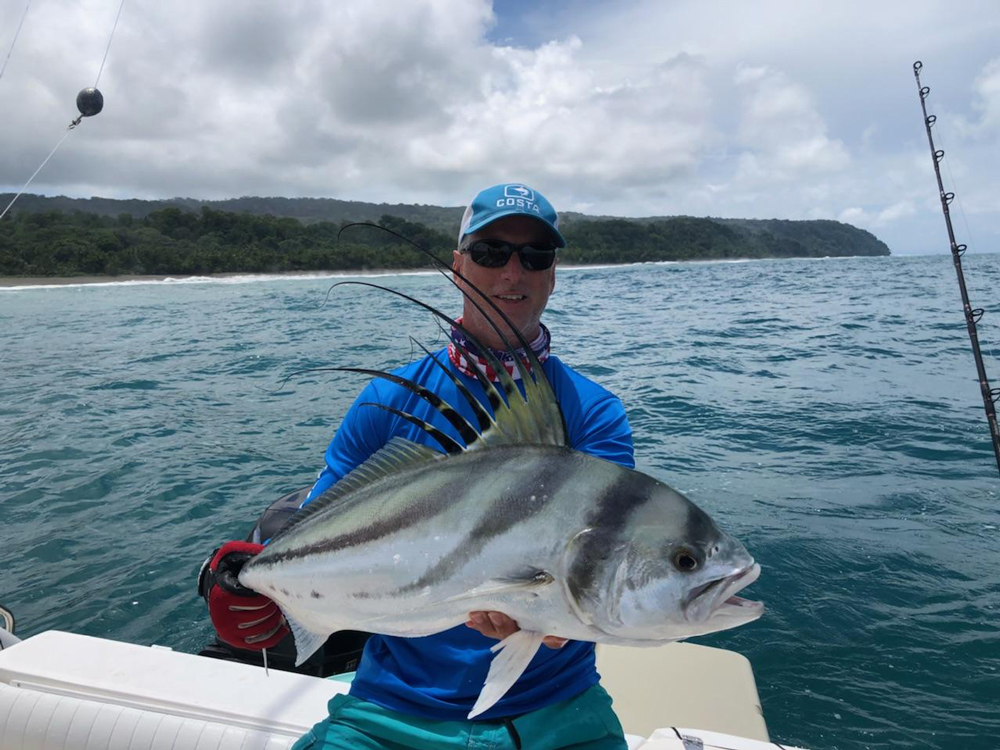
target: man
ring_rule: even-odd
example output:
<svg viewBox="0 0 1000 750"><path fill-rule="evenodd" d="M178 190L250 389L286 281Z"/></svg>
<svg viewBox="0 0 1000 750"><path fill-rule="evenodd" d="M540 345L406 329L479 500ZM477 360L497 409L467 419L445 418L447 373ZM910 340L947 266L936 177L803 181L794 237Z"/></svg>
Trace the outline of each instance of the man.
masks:
<svg viewBox="0 0 1000 750"><path fill-rule="evenodd" d="M299 741L294 750L438 748L506 748L598 750L622 750L627 746L607 695L598 684L592 644L549 637L524 673L501 700L473 722L466 718L485 680L495 642L517 630L517 623L499 612L473 612L465 625L425 638L370 637L348 695L330 701L330 716ZM633 468L632 435L622 406L614 396L549 355L550 335L540 319L555 284L556 250L565 246L554 208L540 193L518 183L491 187L477 194L464 214L452 267L491 299L532 346L550 382L564 416L571 447ZM405 389L377 379L364 389L345 417L326 453L326 464L306 502L314 499L396 436L438 448L426 432L395 415L362 404L378 402L415 415L458 439L457 433L434 408ZM242 648L270 647L286 634L280 613L270 600L225 584L240 564L261 547L232 542L219 550L210 566L218 582L208 594L213 623L223 639ZM471 411L454 384L428 356L394 372L435 392L474 422ZM506 324L491 310L481 311L465 298L462 324L503 361L511 359L487 315L514 341ZM478 367L492 377L484 361L470 362L453 346L431 355L460 374L467 388L484 404L488 402L471 368Z"/></svg>

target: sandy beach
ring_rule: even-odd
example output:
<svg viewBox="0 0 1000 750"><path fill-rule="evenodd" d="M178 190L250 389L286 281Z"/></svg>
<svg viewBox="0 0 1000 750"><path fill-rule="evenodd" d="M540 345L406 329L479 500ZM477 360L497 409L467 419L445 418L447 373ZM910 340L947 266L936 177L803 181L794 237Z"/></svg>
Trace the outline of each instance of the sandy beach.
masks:
<svg viewBox="0 0 1000 750"><path fill-rule="evenodd" d="M80 284L105 283L121 281L160 281L172 277L162 276L151 276L124 275L120 276L85 276L63 277L8 277L0 276L0 287L41 286Z"/></svg>
<svg viewBox="0 0 1000 750"><path fill-rule="evenodd" d="M432 268L403 269L335 270L325 271L299 271L264 273L235 272L227 273L184 275L143 275L44 277L26 277L0 276L0 288L8 288L42 286L59 286L89 284L160 282L167 280L184 281L223 279L265 280L286 277L306 280L328 278L438 273ZM598 269L632 264L609 264L585 265L559 264L559 270ZM677 261L662 261L663 264L673 264Z"/></svg>
<svg viewBox="0 0 1000 750"><path fill-rule="evenodd" d="M219 279L236 279L248 281L261 281L282 278L307 280L316 279L367 276L403 275L439 273L435 268L423 268L310 271L295 271L262 273L236 272L209 274L138 275L49 277L22 277L0 276L0 289L39 286L60 286L89 284L140 283L151 283L167 281L187 282L208 281ZM557 269L561 271L592 270L647 265L651 266L689 264L735 264L778 259L765 258L691 259L671 261L648 261L633 263L571 264L560 263ZM784 258L779 260L826 260L845 259L853 256L839 256L835 258Z"/></svg>
<svg viewBox="0 0 1000 750"><path fill-rule="evenodd" d="M30 277L0 276L0 288L43 286L59 286L89 284L102 284L132 282L161 282L166 280L187 281L196 280L231 279L263 280L283 277L307 279L333 278L352 276L377 276L434 272L431 268L423 269L396 269L276 272L270 273L226 273L185 275L181 274L163 275L111 275L55 277Z"/></svg>

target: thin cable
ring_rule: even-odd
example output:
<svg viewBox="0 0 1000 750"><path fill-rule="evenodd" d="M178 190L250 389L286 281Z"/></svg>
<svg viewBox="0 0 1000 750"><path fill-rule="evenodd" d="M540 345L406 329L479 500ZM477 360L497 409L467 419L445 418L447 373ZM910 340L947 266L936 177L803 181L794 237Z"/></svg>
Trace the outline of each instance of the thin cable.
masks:
<svg viewBox="0 0 1000 750"><path fill-rule="evenodd" d="M959 195L961 190L950 168L950 162L946 159L940 160L944 163L956 195L954 203L958 205L966 230L968 238L968 244L974 247L976 243L964 209L964 206ZM939 126L937 143L943 150L947 150L944 140L941 136L941 129ZM989 346L989 355L993 361L1000 361L997 356L995 346ZM981 338L979 343L982 344Z"/></svg>
<svg viewBox="0 0 1000 750"><path fill-rule="evenodd" d="M32 0L28 0L11 44L2 67L0 67L0 78L1 80L10 58L19 35Z"/></svg>
<svg viewBox="0 0 1000 750"><path fill-rule="evenodd" d="M968 244L973 247L976 244L967 219L963 204L959 195L961 191L960 187L955 179L948 160L942 160L945 165L951 184L956 195L955 202L958 206L965 226L968 238ZM937 141L942 150L947 150L944 140L941 136L942 129L939 125L938 131L939 135Z"/></svg>
<svg viewBox="0 0 1000 750"><path fill-rule="evenodd" d="M31 183L59 148L68 136L69 132L79 125L83 117L95 114L101 110L99 106L96 111L87 113L82 108L80 116L73 120L60 140L27 181L21 189L13 198L0 215L0 221L4 218L16 201L27 189ZM117 27L123 10L125 0L121 0L100 67L95 82L94 89L96 89L106 63ZM29 8L26 6L21 22L22 24ZM19 24L18 31L15 35L15 41L21 29ZM27 0L29 7L31 0ZM8 51L8 60L11 55ZM12 42L11 51L14 47Z"/></svg>
<svg viewBox="0 0 1000 750"><path fill-rule="evenodd" d="M117 26L124 6L125 0L121 0L117 15L113 26L100 68L95 81L94 88L97 88L101 76L108 56Z"/></svg>
<svg viewBox="0 0 1000 750"><path fill-rule="evenodd" d="M14 197L0 215L1 221L16 201L24 192L33 180L62 144L71 132L72 128L68 128L63 136L45 159L28 180L18 193Z"/></svg>

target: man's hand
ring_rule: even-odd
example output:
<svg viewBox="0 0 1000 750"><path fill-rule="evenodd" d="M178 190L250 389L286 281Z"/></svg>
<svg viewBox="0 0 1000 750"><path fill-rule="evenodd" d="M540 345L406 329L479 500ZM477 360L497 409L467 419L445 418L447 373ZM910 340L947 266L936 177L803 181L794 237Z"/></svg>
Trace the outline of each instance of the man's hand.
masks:
<svg viewBox="0 0 1000 750"><path fill-rule="evenodd" d="M238 541L232 541L225 544L217 551L209 564L205 582L208 588L205 594L212 622L221 640L237 648L257 651L274 647L290 631L280 610L274 601L241 585L238 580L239 572L250 559L264 549L263 545Z"/></svg>
<svg viewBox="0 0 1000 750"><path fill-rule="evenodd" d="M470 613L466 625L487 637L502 640L520 629L516 621L501 612L493 611L488 612L478 611ZM543 644L550 648L557 649L562 647L567 643L568 639L552 636L546 636L543 640Z"/></svg>

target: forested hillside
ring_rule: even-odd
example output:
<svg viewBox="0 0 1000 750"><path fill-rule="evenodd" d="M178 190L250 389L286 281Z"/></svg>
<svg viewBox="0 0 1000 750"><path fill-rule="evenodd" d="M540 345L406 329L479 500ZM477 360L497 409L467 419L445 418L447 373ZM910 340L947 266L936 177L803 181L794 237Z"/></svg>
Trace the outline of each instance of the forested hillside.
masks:
<svg viewBox="0 0 1000 750"><path fill-rule="evenodd" d="M455 244L462 209L427 206L393 206L318 199L243 198L212 203L240 210L225 210L186 200L160 202L99 199L82 200L25 196L0 224L0 276L66 276L84 274L195 274L229 272L272 272L350 269L409 268L427 266L426 259L406 243L374 228L350 228L338 238L342 225L355 221L373 221L399 232L447 259ZM738 220L683 217L628 219L573 215L561 227L569 245L561 254L561 262L579 264L774 257L813 257L890 254L886 245L866 231L835 221ZM316 218L332 212L334 219Z"/></svg>

